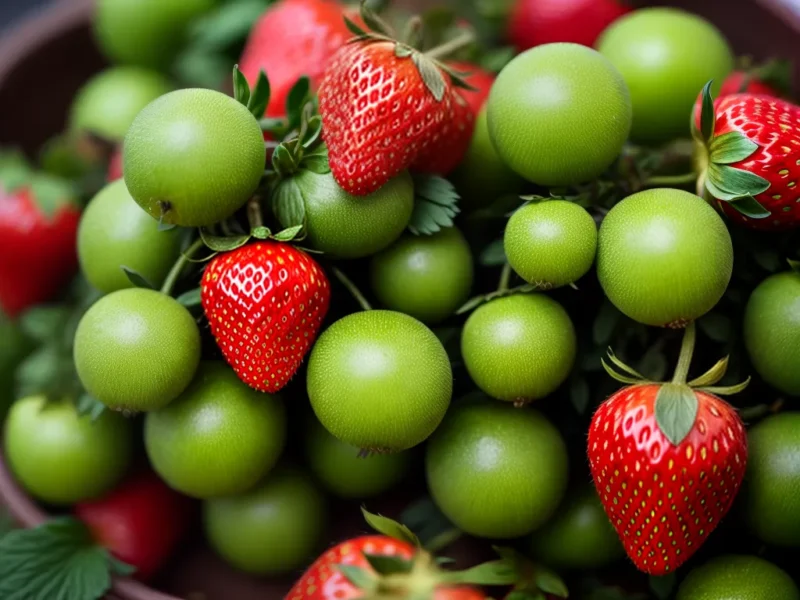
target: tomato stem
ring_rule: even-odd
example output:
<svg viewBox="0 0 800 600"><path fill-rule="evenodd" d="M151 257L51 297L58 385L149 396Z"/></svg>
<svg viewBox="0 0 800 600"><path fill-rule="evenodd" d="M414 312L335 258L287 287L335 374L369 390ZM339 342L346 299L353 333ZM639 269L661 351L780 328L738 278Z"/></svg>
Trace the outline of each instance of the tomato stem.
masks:
<svg viewBox="0 0 800 600"><path fill-rule="evenodd" d="M176 261L165 279L160 291L164 294L171 295L173 289L183 269L193 254L204 245L202 238L198 238L182 253Z"/></svg>
<svg viewBox="0 0 800 600"><path fill-rule="evenodd" d="M364 311L372 310L372 307L365 297L357 287L341 270L336 267L331 267L333 273L340 282L351 294Z"/></svg>
<svg viewBox="0 0 800 600"><path fill-rule="evenodd" d="M251 230L258 228L263 226L263 216L261 208L259 196L254 196L247 202L247 214L248 220Z"/></svg>
<svg viewBox="0 0 800 600"><path fill-rule="evenodd" d="M675 384L682 385L686 383L694 349L696 336L696 331L695 322L693 321L686 326L682 343L678 363L672 381Z"/></svg>
<svg viewBox="0 0 800 600"><path fill-rule="evenodd" d="M511 267L509 263L505 263L502 270L499 284L498 288L498 292L506 292L509 288L509 284L511 273Z"/></svg>
<svg viewBox="0 0 800 600"><path fill-rule="evenodd" d="M651 177L645 181L645 186L649 187L668 186L676 186L692 184L697 181L697 173L692 172L679 175L658 176Z"/></svg>
<svg viewBox="0 0 800 600"><path fill-rule="evenodd" d="M459 36L450 41L424 53L428 58L435 59L439 59L444 58L454 53L471 44L475 41L475 35L470 29Z"/></svg>

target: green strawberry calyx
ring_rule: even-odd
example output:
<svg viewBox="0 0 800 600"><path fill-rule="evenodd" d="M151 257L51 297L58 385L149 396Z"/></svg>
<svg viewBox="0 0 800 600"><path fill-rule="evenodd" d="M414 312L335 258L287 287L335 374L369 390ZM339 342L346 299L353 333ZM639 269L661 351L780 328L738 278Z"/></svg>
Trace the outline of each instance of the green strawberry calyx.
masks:
<svg viewBox="0 0 800 600"><path fill-rule="evenodd" d="M699 131L693 116L692 121L692 134L700 147L698 163L701 172L698 188L720 202L724 202L745 216L752 219L768 218L772 214L756 200L756 196L769 189L770 183L764 178L750 171L730 166L749 157L759 149L758 144L739 131L732 131L719 135L715 135L716 118L711 90L712 80L703 87Z"/></svg>
<svg viewBox="0 0 800 600"><path fill-rule="evenodd" d="M611 377L618 381L632 386L654 384L660 386L655 403L655 416L658 427L664 435L673 445L678 446L693 429L699 408L699 403L696 393L698 391L718 395L728 395L742 392L750 383L749 376L744 382L731 386L719 386L715 385L726 375L729 357L724 357L702 375L687 382L689 369L694 349L696 334L695 322L690 322L685 330L678 363L672 380L668 382L660 382L650 381L643 375L621 361L610 348L607 353L608 361L601 359L602 366Z"/></svg>

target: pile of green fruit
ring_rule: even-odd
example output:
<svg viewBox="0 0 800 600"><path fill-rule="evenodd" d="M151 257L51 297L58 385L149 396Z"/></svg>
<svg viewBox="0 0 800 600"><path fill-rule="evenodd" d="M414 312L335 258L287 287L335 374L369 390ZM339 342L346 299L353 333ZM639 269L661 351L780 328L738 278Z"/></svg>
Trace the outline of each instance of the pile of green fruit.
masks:
<svg viewBox="0 0 800 600"><path fill-rule="evenodd" d="M47 144L35 164L14 151L0 154L0 376L5 416L2 456L17 485L56 516L38 528L10 530L0 537L0 598L93 600L108 592L114 575L153 581L196 529L223 560L242 572L277 579L266 594L291 600L360 598L513 599L800 600L800 415L791 404L800 393L800 118L783 62L738 65L723 34L701 17L670 8L631 9L616 0L461 2L412 17L383 1L349 6L331 0L99 0L93 23L97 42L115 65L96 75L75 96L67 130ZM329 522L357 522L346 539L328 534ZM446 556L466 544L479 549L452 566ZM375 535L361 535L359 503Z"/></svg>

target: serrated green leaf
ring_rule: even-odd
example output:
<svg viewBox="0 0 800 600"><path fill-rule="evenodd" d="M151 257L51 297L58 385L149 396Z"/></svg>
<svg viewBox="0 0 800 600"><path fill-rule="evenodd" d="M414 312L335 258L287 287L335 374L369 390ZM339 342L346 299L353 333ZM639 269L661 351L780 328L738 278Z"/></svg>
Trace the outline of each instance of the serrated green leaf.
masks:
<svg viewBox="0 0 800 600"><path fill-rule="evenodd" d="M411 544L417 547L421 547L420 539L406 526L386 517L376 514L371 513L362 507L361 512L368 524L376 531L382 534Z"/></svg>
<svg viewBox="0 0 800 600"><path fill-rule="evenodd" d="M205 228L199 228L200 236L207 247L217 252L228 252L244 246L248 242L250 238L249 234L229 236L218 236L211 233Z"/></svg>
<svg viewBox="0 0 800 600"><path fill-rule="evenodd" d="M741 161L752 155L759 148L758 144L739 131L732 131L714 138L710 144L710 158L712 163L721 164L729 164Z"/></svg>
<svg viewBox="0 0 800 600"><path fill-rule="evenodd" d="M713 99L711 95L711 87L714 80L709 80L702 89L701 122L701 133L705 141L709 142L712 138L714 134L716 118Z"/></svg>
<svg viewBox="0 0 800 600"><path fill-rule="evenodd" d="M409 230L416 235L424 234L428 235L438 232L444 227L452 227L455 216L460 212L458 205L460 197L455 188L449 181L439 176L426 174L415 174L414 178L415 190L415 207L409 225Z"/></svg>
<svg viewBox="0 0 800 600"><path fill-rule="evenodd" d="M770 184L767 180L760 176L745 170L723 165L712 163L708 167L707 179L711 181L718 189L729 194L733 194L737 197L741 196L750 195L755 196L769 189Z"/></svg>
<svg viewBox="0 0 800 600"><path fill-rule="evenodd" d="M588 383L584 377L576 376L570 379L569 395L570 393L570 400L573 406L580 415L584 415L589 405L590 397L590 392Z"/></svg>
<svg viewBox="0 0 800 600"><path fill-rule="evenodd" d="M593 341L596 346L604 346L608 344L622 316L621 312L609 301L605 299L593 324Z"/></svg>
<svg viewBox="0 0 800 600"><path fill-rule="evenodd" d="M507 261L506 255L504 249L504 243L502 239L491 242L481 253L479 259L479 263L484 266L499 266L504 265Z"/></svg>
<svg viewBox="0 0 800 600"><path fill-rule="evenodd" d="M36 306L26 311L19 319L19 324L22 331L28 336L41 343L54 339L64 328L70 317L70 312L69 308L63 305L57 305L53 306Z"/></svg>
<svg viewBox="0 0 800 600"><path fill-rule="evenodd" d="M270 236L277 241L288 242L294 240L300 234L303 229L303 224L298 224L300 225L295 225L282 230Z"/></svg>
<svg viewBox="0 0 800 600"><path fill-rule="evenodd" d="M233 69L233 85L234 97L238 102L247 107L251 94L249 85L243 73L239 70L238 65L235 65Z"/></svg>
<svg viewBox="0 0 800 600"><path fill-rule="evenodd" d="M128 279L135 287L140 288L153 290L157 288L142 275L136 271L122 264L121 268Z"/></svg>
<svg viewBox="0 0 800 600"><path fill-rule="evenodd" d="M363 555L375 572L381 575L389 575L401 573L407 573L411 572L413 565L412 561L404 559L398 556L393 556L378 554L371 554L364 552Z"/></svg>
<svg viewBox="0 0 800 600"><path fill-rule="evenodd" d="M431 93L437 102L441 102L447 89L447 85L443 75L439 68L433 61L423 54L415 51L412 55L412 59L426 87Z"/></svg>
<svg viewBox="0 0 800 600"><path fill-rule="evenodd" d="M671 596L676 584L676 578L675 573L671 573L664 576L649 576L649 585L650 589L654 594L658 600L666 600Z"/></svg>
<svg viewBox="0 0 800 600"><path fill-rule="evenodd" d="M679 385L668 383L661 386L656 398L654 410L657 423L661 431L673 445L678 446L692 429L698 413L699 405L695 392L685 385Z"/></svg>
<svg viewBox="0 0 800 600"><path fill-rule="evenodd" d="M76 409L79 415L89 417L91 421L95 422L107 407L94 397L87 393L83 393L78 399L76 405Z"/></svg>
<svg viewBox="0 0 800 600"><path fill-rule="evenodd" d="M272 198L272 210L276 217L283 227L303 226L305 222L305 204L299 187L293 177L280 183Z"/></svg>
<svg viewBox="0 0 800 600"><path fill-rule="evenodd" d="M762 219L767 218L772 214L767 210L751 195L738 197L729 201L728 204L742 214L752 219Z"/></svg>
<svg viewBox="0 0 800 600"><path fill-rule="evenodd" d="M269 81L265 72L262 69L259 73L257 80L247 104L247 108L257 120L263 117L270 100L271 94L271 90Z"/></svg>
<svg viewBox="0 0 800 600"><path fill-rule="evenodd" d="M180 303L180 304L187 308L192 308L201 305L201 289L198 287L183 293L175 299Z"/></svg>

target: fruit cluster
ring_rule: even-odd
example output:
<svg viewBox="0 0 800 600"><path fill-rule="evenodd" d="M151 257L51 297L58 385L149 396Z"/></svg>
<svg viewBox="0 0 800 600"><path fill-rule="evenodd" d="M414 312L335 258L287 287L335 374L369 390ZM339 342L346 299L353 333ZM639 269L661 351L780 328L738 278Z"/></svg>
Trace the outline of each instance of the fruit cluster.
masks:
<svg viewBox="0 0 800 600"><path fill-rule="evenodd" d="M205 537L221 559L250 574L299 576L286 598L487 598L483 586L502 586L508 599L636 598L800 600L796 549L800 547L800 413L783 409L785 398L800 395L800 107L791 102L783 63L737 65L728 43L714 25L688 12L666 8L631 10L616 0L521 0L436 9L417 17L370 1L349 7L330 0L229 0L99 0L94 23L97 41L115 65L93 77L73 100L68 131L49 142L36 165L12 151L0 155L0 302L4 313L0 373L8 406L3 439L4 458L17 483L35 500L71 514L0 537L0 598L94 600L108 591L113 575L152 579L195 524L196 500ZM382 506L380 497L412 501L397 521L362 510L377 534L352 538L328 549L300 575L323 544L331 507L326 495ZM457 571L434 554L460 539L495 540L496 559ZM233 74L232 86L219 79L219 66Z"/></svg>

